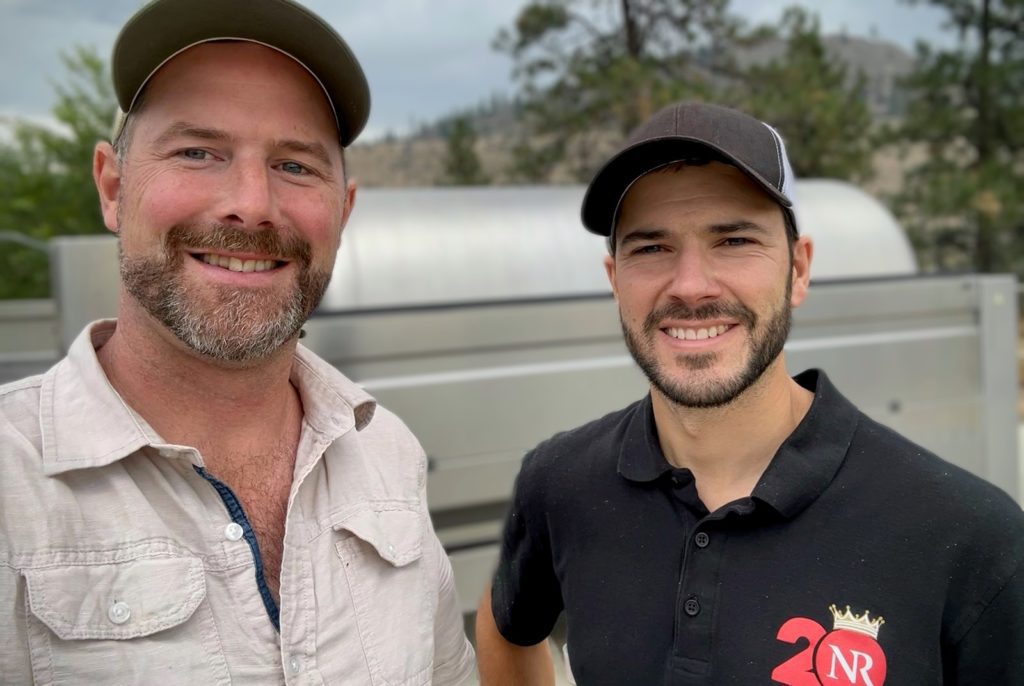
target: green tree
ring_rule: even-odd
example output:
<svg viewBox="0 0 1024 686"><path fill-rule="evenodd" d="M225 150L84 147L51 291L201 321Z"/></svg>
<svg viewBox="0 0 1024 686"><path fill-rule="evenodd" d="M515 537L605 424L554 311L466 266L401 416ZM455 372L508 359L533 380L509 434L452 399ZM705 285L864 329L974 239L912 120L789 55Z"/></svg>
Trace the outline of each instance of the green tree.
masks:
<svg viewBox="0 0 1024 686"><path fill-rule="evenodd" d="M511 30L501 30L494 46L514 58L514 77L520 83L522 116L526 125L521 139L514 149L513 177L533 181L545 179L555 164L566 161L574 178L586 180L615 144L631 129L663 105L683 97L706 97L710 88L710 73L723 51L716 49L736 36L738 21L726 14L726 0L532 0L520 12Z"/></svg>
<svg viewBox="0 0 1024 686"><path fill-rule="evenodd" d="M925 160L909 172L904 191L896 198L896 209L926 265L948 269L974 268L983 271L1014 271L1024 277L1024 188L1020 182L1024 159L1024 4L1018 0L928 0L927 4L946 10L949 28L959 37L951 48L917 45L918 68L905 83L911 95L905 120L896 133L905 144L923 147L927 153Z"/></svg>
<svg viewBox="0 0 1024 686"><path fill-rule="evenodd" d="M443 185L485 185L490 182L488 176L484 172L475 148L477 140L476 131L469 116L459 116L452 120L447 134L446 151L444 162L444 175L442 181Z"/></svg>
<svg viewBox="0 0 1024 686"><path fill-rule="evenodd" d="M57 101L51 113L60 125L53 127L18 119L1 122L8 130L8 142L0 143L0 231L16 232L33 241L45 241L57 235L86 234L104 231L91 174L92 151L96 141L109 135L116 107L107 69L95 50L79 47L61 57L67 72L67 81L56 86ZM0 298L45 297L50 289L47 255L17 242L5 241L0 252Z"/></svg>
<svg viewBox="0 0 1024 686"><path fill-rule="evenodd" d="M781 24L781 38L786 46L780 58L764 63L755 63L738 75L738 86L727 98L740 108L751 113L776 127L784 137L791 162L798 177L823 177L849 179L862 179L869 176L875 144L871 134L873 119L864 99L865 80L862 73L850 78L845 67L828 54L821 37L818 19L801 8L791 7L785 11Z"/></svg>

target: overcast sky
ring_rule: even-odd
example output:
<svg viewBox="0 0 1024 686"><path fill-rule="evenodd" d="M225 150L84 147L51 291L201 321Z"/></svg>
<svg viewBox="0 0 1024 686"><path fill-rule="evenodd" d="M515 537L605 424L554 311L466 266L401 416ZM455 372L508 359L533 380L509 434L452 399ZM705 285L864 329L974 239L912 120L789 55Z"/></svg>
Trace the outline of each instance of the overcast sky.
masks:
<svg viewBox="0 0 1024 686"><path fill-rule="evenodd" d="M364 66L372 90L373 108L366 135L371 138L389 131L402 132L460 108L470 107L495 94L512 95L511 60L490 48L498 29L510 26L523 1L517 0L306 0L306 4L325 18L345 37ZM141 4L140 0L0 0L0 114L45 119L53 102L53 82L63 79L59 53L77 44L94 46L106 57L121 23ZM752 24L776 21L787 5L802 4L819 15L825 33L844 31L857 35L876 35L910 49L918 38L941 39L942 15L930 8L886 0L732 0L732 10Z"/></svg>

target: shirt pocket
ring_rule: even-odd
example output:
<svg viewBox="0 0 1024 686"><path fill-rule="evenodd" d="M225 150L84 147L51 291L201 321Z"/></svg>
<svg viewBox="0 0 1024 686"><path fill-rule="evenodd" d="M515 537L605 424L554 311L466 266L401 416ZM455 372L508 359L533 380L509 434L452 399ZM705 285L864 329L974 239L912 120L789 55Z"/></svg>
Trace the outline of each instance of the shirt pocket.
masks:
<svg viewBox="0 0 1024 686"><path fill-rule="evenodd" d="M206 597L205 573L201 559L189 557L156 557L105 563L73 564L25 570L30 655L37 684L130 684L153 683L162 686L231 683L220 647L220 641Z"/></svg>
<svg viewBox="0 0 1024 686"><path fill-rule="evenodd" d="M416 508L396 509L359 510L333 525L337 538L335 546L343 567L355 612L356 623L374 686L420 686L431 682L433 656L434 618L437 605L437 580L427 564L423 554L424 515Z"/></svg>

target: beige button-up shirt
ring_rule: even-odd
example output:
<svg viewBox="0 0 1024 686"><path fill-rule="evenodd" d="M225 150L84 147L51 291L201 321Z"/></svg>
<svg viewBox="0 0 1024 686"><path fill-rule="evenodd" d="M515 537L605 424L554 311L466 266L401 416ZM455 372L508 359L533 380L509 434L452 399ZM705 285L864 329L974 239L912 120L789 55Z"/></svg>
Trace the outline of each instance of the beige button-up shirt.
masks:
<svg viewBox="0 0 1024 686"><path fill-rule="evenodd" d="M255 540L243 514L232 517L219 491L194 468L203 466L203 456L188 446L166 444L112 389L94 352L110 337L114 321L93 324L75 342L67 357L45 374L0 387L0 684L153 684L157 686L231 684L425 685L474 683L474 660L457 606L450 564L432 529L425 496L425 454L406 427L355 384L300 345L290 379L299 390L305 413L288 506L280 584L280 629L276 631L256 579Z"/></svg>

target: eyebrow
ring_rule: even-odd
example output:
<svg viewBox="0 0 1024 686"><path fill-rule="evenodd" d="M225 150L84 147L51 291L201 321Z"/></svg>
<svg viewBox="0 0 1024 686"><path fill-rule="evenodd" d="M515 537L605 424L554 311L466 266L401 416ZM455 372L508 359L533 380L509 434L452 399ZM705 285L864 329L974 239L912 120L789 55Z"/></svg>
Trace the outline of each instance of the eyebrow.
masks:
<svg viewBox="0 0 1024 686"><path fill-rule="evenodd" d="M215 141L221 141L230 140L230 135L225 131L198 126L188 122L176 122L170 126L156 139L155 143L158 147L162 146L179 137L184 137Z"/></svg>
<svg viewBox="0 0 1024 686"><path fill-rule="evenodd" d="M770 234L769 229L760 224L746 220L739 220L735 221L720 223L711 225L706 229L711 233L721 235L730 234L740 232L751 232L763 234Z"/></svg>
<svg viewBox="0 0 1024 686"><path fill-rule="evenodd" d="M275 142L275 147L297 153L310 155L326 167L331 167L332 163L331 159L325 146L317 142L308 142L291 139L279 140Z"/></svg>
<svg viewBox="0 0 1024 686"><path fill-rule="evenodd" d="M620 238L619 245L626 245L630 243L645 241L664 239L668 234L667 230L652 228L639 228L631 231Z"/></svg>

